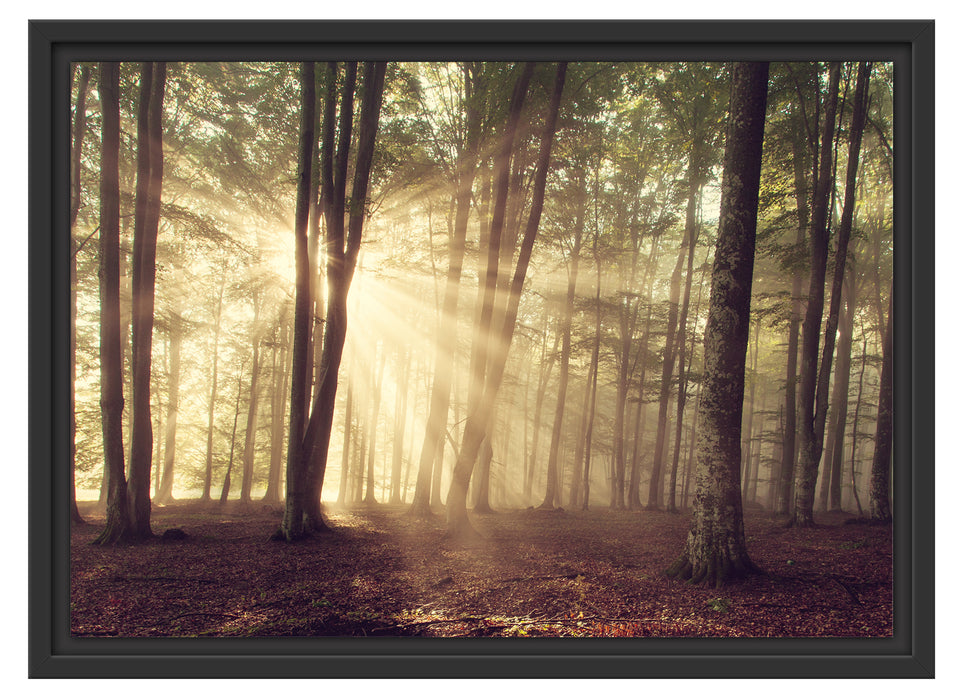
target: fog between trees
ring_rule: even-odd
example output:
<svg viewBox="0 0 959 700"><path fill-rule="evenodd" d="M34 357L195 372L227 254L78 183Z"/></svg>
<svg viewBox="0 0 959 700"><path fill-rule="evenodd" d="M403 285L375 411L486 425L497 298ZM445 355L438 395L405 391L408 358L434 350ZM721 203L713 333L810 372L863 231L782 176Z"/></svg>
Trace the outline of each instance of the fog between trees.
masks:
<svg viewBox="0 0 959 700"><path fill-rule="evenodd" d="M452 533L471 534L466 509L613 507L688 510L695 502L703 427L711 297L723 198L736 181L729 163L729 116L746 99L729 86L740 67L716 63L462 63L360 64L231 63L87 64L73 66L73 256L76 272L75 482L79 499L103 502L128 478L134 539L149 532L149 508L179 499L262 501L285 511L279 535L292 540L324 527L318 497L329 507L381 502L411 504L411 515L445 512ZM821 508L888 520L892 254L892 65L847 63L771 63L767 79L749 78L765 95L755 159L760 170L747 323L738 464L729 465L742 508L765 508L807 525Z"/></svg>

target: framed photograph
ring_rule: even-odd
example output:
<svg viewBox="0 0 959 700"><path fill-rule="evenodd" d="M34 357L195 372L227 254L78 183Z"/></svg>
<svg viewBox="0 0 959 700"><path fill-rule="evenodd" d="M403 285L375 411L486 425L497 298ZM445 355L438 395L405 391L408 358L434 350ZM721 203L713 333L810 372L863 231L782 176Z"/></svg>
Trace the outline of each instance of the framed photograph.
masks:
<svg viewBox="0 0 959 700"><path fill-rule="evenodd" d="M926 21L37 21L29 24L29 553L29 676L51 677L934 677L934 22Z"/></svg>

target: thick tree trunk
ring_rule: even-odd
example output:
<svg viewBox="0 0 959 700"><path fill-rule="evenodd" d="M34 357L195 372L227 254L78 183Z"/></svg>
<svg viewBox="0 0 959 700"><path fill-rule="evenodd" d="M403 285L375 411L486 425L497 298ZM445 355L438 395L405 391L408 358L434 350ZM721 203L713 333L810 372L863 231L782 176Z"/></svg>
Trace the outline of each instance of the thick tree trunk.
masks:
<svg viewBox="0 0 959 700"><path fill-rule="evenodd" d="M155 300L156 254L163 172L162 133L162 114L166 75L166 63L145 63L141 74L140 111L138 130L138 160L136 217L135 221L133 271L132 362L133 371L132 420L133 426L131 452L130 476L128 488L134 537L141 539L152 537L150 522L151 505L150 496L151 466L153 447L153 433L150 399L150 388L152 357L152 340Z"/></svg>
<svg viewBox="0 0 959 700"><path fill-rule="evenodd" d="M309 392L308 374L309 368L309 340L311 301L308 243L311 173L313 162L315 115L315 63L306 60L300 67L300 92L301 102L296 202L294 218L295 264L294 336L292 354L291 397L286 472L287 491L285 512L280 534L290 542L305 536L304 521L308 486L305 478L309 455L304 455L302 442L306 424ZM329 155L330 145L324 139L324 156ZM327 330L331 320L327 317ZM324 189L327 186L324 172Z"/></svg>
<svg viewBox="0 0 959 700"><path fill-rule="evenodd" d="M737 63L733 65L718 235L705 340L704 375L700 403L701 423L697 453L697 488L689 534L683 553L667 572L670 577L717 586L756 570L746 551L740 485L740 444L746 351L749 331L751 293L769 63Z"/></svg>
<svg viewBox="0 0 959 700"><path fill-rule="evenodd" d="M124 460L122 416L123 410L123 392L120 327L119 270L119 63L103 62L100 66L100 93L102 117L101 149L99 291L100 295L100 397L104 453L104 469L108 474L107 519L104 529L94 542L98 544L111 544L127 540L130 532Z"/></svg>

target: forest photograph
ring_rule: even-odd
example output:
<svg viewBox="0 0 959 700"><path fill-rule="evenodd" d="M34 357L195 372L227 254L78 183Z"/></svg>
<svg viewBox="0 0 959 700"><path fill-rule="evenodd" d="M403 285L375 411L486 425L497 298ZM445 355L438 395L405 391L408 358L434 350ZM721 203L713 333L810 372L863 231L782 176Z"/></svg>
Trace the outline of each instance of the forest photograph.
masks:
<svg viewBox="0 0 959 700"><path fill-rule="evenodd" d="M509 637L834 638L891 639L899 630L893 602L896 478L893 457L894 61L856 60L724 61L266 61L76 61L69 64L69 241L69 437L70 475L68 621L70 638Z"/></svg>

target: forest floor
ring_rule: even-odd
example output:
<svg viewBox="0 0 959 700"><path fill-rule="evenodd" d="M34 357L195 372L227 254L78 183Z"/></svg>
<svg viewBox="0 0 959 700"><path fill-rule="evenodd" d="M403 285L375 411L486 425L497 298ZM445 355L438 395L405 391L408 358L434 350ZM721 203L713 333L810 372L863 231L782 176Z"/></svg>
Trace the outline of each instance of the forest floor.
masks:
<svg viewBox="0 0 959 700"><path fill-rule="evenodd" d="M848 513L819 514L817 528L793 529L759 510L746 513L747 544L752 559L767 574L715 590L668 580L662 573L683 549L689 517L661 512L592 509L587 512L519 510L470 517L483 538L465 545L446 539L442 520L422 521L406 518L404 506L368 506L326 513L333 532L292 544L269 540L281 520L278 512L257 504L247 509L202 510L195 501L153 508L154 533L180 527L189 537L180 541L159 538L137 546L98 546L91 544L105 520L90 504L80 504L86 523L71 529L71 631L74 636L163 637L375 636L489 637L494 636L844 637L892 636L892 527L847 523Z"/></svg>

